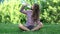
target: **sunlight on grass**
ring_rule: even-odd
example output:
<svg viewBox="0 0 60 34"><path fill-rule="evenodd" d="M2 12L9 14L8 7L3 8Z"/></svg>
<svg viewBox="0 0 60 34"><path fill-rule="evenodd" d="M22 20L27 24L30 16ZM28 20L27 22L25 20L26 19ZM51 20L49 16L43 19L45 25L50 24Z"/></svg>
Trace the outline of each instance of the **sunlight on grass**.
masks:
<svg viewBox="0 0 60 34"><path fill-rule="evenodd" d="M44 27L37 31L25 31L25 32L20 30L18 27L18 24L6 23L7 24L1 23L0 24L0 34L29 34L27 33L32 34L59 34L60 32L60 28L59 30L60 26L58 23L58 25L56 24L44 24Z"/></svg>

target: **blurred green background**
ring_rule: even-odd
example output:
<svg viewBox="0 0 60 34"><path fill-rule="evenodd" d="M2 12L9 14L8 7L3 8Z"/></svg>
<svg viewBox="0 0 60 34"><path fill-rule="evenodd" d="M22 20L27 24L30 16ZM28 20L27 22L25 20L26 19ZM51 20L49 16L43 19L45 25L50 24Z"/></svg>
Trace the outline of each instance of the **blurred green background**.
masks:
<svg viewBox="0 0 60 34"><path fill-rule="evenodd" d="M23 2L26 2L32 6L32 4L37 3L39 4L40 8L40 21L44 23L46 23L55 24L53 23L59 24L60 22L60 0L0 0L0 23L15 23L13 24L20 23L25 23L26 21L26 15L22 13L19 11L21 7ZM29 8L24 8L27 10Z"/></svg>

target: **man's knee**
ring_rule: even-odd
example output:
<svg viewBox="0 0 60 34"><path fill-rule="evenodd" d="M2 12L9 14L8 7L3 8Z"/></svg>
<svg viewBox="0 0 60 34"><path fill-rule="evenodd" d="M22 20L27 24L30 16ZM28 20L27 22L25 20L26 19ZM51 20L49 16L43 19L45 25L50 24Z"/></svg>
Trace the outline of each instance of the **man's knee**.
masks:
<svg viewBox="0 0 60 34"><path fill-rule="evenodd" d="M43 23L41 21L40 23L41 27L43 27Z"/></svg>
<svg viewBox="0 0 60 34"><path fill-rule="evenodd" d="M19 24L19 28L23 26L22 24Z"/></svg>

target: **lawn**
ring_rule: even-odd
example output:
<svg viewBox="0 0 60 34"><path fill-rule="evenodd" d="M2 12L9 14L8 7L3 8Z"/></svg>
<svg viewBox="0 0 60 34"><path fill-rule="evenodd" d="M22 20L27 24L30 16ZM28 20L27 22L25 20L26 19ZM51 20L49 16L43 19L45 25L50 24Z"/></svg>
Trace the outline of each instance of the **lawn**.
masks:
<svg viewBox="0 0 60 34"><path fill-rule="evenodd" d="M20 30L18 27L18 24L6 23L7 24L3 23L0 23L0 34L60 34L60 24L44 24L43 28L41 28L41 29L37 31L32 31L34 32L30 31L25 31L25 32Z"/></svg>

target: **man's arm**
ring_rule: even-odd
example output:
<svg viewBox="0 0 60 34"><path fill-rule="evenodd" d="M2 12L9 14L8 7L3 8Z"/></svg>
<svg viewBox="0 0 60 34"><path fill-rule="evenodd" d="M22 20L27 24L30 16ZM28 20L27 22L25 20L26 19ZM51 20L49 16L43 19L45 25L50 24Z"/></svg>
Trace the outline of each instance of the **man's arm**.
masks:
<svg viewBox="0 0 60 34"><path fill-rule="evenodd" d="M27 6L22 6L20 10L20 12L21 12L25 14L28 13L23 9Z"/></svg>

